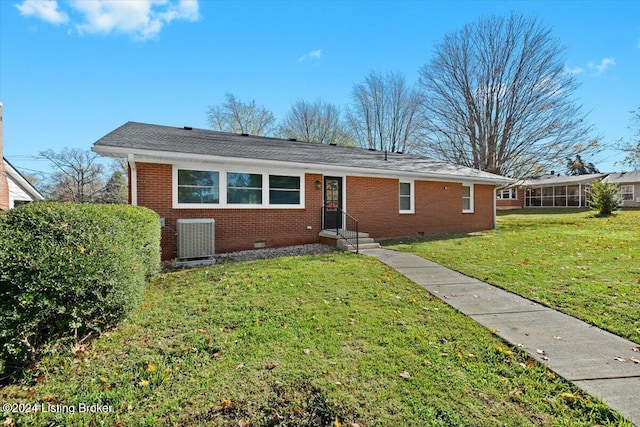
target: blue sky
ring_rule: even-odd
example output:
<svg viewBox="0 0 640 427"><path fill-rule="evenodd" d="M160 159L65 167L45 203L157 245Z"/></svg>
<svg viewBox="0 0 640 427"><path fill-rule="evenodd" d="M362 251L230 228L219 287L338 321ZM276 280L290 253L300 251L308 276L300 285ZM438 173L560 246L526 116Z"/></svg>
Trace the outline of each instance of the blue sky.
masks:
<svg viewBox="0 0 640 427"><path fill-rule="evenodd" d="M577 95L604 144L629 136L629 111L640 106L640 1L471 1L286 1L136 0L118 1L96 0L0 0L0 100L4 105L4 155L17 167L27 172L48 170L47 162L32 159L43 149L88 148L99 138L129 120L176 126L208 127L205 114L209 106L221 103L227 91L246 101L254 100L272 110L279 120L297 99L320 99L343 106L349 103L352 86L372 71L399 71L415 82L420 67L430 61L434 47L447 34L481 17L513 11L540 18L566 48L566 66L582 83ZM594 160L602 171L620 170L614 163L623 157L607 150Z"/></svg>

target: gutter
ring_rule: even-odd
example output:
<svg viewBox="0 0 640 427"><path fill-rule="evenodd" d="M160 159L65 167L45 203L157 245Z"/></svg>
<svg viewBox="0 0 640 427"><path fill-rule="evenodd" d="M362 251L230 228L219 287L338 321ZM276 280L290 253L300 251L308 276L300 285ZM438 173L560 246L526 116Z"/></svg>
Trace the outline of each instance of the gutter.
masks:
<svg viewBox="0 0 640 427"><path fill-rule="evenodd" d="M496 179L485 177L476 177L472 175L457 175L438 173L424 173L399 170L391 170L359 167L353 168L328 164L291 162L274 160L226 157L187 153L180 153L149 150L134 150L126 148L99 145L92 147L92 151L107 156L121 156L125 155L132 156L136 154L146 160L151 160L156 163L170 164L174 165L183 162L205 163L212 162L228 165L234 163L259 167L269 166L292 168L307 171L329 171L356 175L369 176L373 174L379 176L397 178L398 176L454 182L471 182L482 184L490 184L498 186L511 184L514 180L496 175Z"/></svg>
<svg viewBox="0 0 640 427"><path fill-rule="evenodd" d="M128 164L130 169L129 186L130 186L131 198L130 202L132 206L137 206L137 170L135 161L133 153L129 153L127 157Z"/></svg>

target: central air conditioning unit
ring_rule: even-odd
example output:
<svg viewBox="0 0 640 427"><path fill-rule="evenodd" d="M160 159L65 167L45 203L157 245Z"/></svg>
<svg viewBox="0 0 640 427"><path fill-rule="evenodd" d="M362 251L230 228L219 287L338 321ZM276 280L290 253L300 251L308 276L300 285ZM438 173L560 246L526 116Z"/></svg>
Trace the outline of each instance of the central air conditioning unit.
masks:
<svg viewBox="0 0 640 427"><path fill-rule="evenodd" d="M180 259L188 259L212 257L215 252L215 219L177 219L177 257Z"/></svg>

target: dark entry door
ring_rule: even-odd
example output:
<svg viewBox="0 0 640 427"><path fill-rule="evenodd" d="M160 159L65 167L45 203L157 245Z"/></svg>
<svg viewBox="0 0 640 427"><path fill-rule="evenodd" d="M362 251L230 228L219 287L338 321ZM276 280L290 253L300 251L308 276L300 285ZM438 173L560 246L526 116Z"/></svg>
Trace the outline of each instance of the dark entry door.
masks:
<svg viewBox="0 0 640 427"><path fill-rule="evenodd" d="M342 215L341 211L342 207L342 177L332 177L324 176L324 220L323 229L331 229L342 228Z"/></svg>

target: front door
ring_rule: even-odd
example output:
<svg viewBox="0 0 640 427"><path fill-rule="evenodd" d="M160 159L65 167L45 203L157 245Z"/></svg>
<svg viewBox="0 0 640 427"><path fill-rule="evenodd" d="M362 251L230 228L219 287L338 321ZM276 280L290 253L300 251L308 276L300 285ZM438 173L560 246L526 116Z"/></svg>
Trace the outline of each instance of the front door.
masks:
<svg viewBox="0 0 640 427"><path fill-rule="evenodd" d="M323 229L333 229L342 228L342 177L331 177L325 176L324 179L324 220Z"/></svg>

